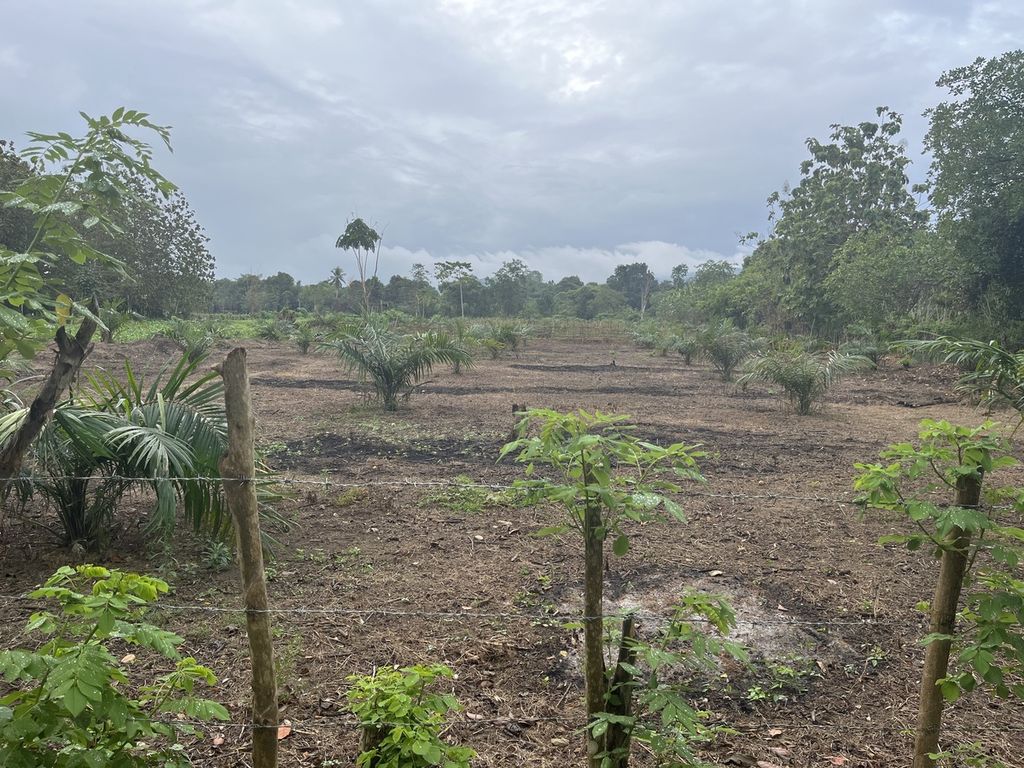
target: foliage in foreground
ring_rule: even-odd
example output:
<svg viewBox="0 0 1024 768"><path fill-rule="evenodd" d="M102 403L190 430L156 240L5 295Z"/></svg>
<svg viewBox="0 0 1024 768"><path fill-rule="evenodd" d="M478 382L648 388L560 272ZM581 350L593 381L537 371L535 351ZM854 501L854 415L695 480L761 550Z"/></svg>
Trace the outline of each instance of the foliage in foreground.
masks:
<svg viewBox="0 0 1024 768"><path fill-rule="evenodd" d="M682 521L683 509L665 494L681 490L677 480L701 480L696 459L702 455L695 447L678 443L663 448L634 436L626 417L595 412L562 413L540 409L527 411L519 427L521 438L504 446L500 455L514 454L516 460L527 465L528 479L516 482L534 501L545 500L565 508L565 523L542 530L542 534L577 530L582 535L584 568L584 631L587 726L586 743L589 768L617 768L627 763L630 739L659 731L642 724L633 711L634 692L640 687L633 677L643 674L635 661L639 652L629 619L624 623L618 663L610 671L605 667L603 594L605 540L613 538L612 551L621 557L630 549L626 525L652 520L663 514ZM667 700L663 690L647 703L647 709L655 711L663 724L670 725L680 749L687 749L688 737L700 735L699 715L692 708L666 705L661 712L652 702ZM550 470L551 477L537 476L539 466ZM656 675L651 684L657 689Z"/></svg>
<svg viewBox="0 0 1024 768"><path fill-rule="evenodd" d="M931 613L930 633L924 638L927 649L922 679L914 767L934 765L944 701L956 701L961 694L986 685L1000 697L1024 697L1024 581L1019 578L1019 567L1024 557L1024 530L1016 525L1024 508L1024 490L999 488L982 495L982 481L999 470L1016 464L1007 443L996 434L991 421L973 429L941 421L923 420L917 444L895 443L880 454L886 464L859 464L855 488L862 493L861 501L867 507L900 513L913 525L910 533L882 537L881 543L903 544L913 551L923 547L941 561L932 602L918 605ZM934 494L944 489L956 493L952 504L941 503ZM969 628L957 631L957 621ZM953 651L954 668L948 668Z"/></svg>
<svg viewBox="0 0 1024 768"><path fill-rule="evenodd" d="M748 362L744 373L738 380L739 385L754 381L760 381L780 386L799 415L809 414L814 404L822 398L827 390L845 374L862 369L870 368L874 365L868 357L837 352L815 353L792 351L772 351L756 357Z"/></svg>
<svg viewBox="0 0 1024 768"><path fill-rule="evenodd" d="M21 155L31 166L25 176L11 190L0 190L0 207L23 212L33 220L25 242L0 242L0 360L14 352L29 359L42 347L42 342L73 314L90 315L91 311L63 292L53 275L69 261L79 266L91 261L118 267L119 262L93 247L86 233L93 229L115 237L119 231L112 214L136 193L124 181L125 173L145 180L166 197L176 188L151 166L152 150L148 144L127 134L133 128L151 131L169 148L169 129L152 123L146 113L119 108L111 115L94 118L82 113L88 129L84 135L29 133L32 143Z"/></svg>
<svg viewBox="0 0 1024 768"><path fill-rule="evenodd" d="M438 364L458 364L465 366L471 364L471 357L466 348L445 334L434 332L406 335L397 333L389 328L367 323L356 335L346 335L339 339L321 343L320 348L335 351L347 367L369 381L376 395L386 410L397 410L399 397L408 398L416 384Z"/></svg>
<svg viewBox="0 0 1024 768"><path fill-rule="evenodd" d="M472 749L449 744L441 738L447 714L460 709L454 695L434 693L426 690L439 680L452 678L453 672L447 667L435 664L427 666L421 665L398 669L382 669L371 675L356 675L346 678L351 686L347 694L350 708L359 721L362 732L359 755L356 764L362 768L427 768L444 764L447 768L467 768L476 753Z"/></svg>
<svg viewBox="0 0 1024 768"><path fill-rule="evenodd" d="M89 387L78 393L75 399L59 405L33 451L31 471L19 487L50 502L56 510L66 542L102 543L112 533L116 508L130 488L143 484L150 486L156 499L149 523L150 531L166 534L173 530L179 506L194 529L213 535L225 534L230 523L220 481L219 461L228 446L222 382L214 371L193 379L204 358L192 360L184 355L169 373L165 370L146 385L126 361L123 381L102 370L88 377ZM18 427L28 408L19 408L0 417L0 443Z"/></svg>
<svg viewBox="0 0 1024 768"><path fill-rule="evenodd" d="M961 339L943 336L934 339L901 341L896 346L916 354L951 363L966 371L957 383L959 389L979 399L985 404L999 404L1008 405L1024 415L1024 348L1013 353L994 341L987 342L971 339Z"/></svg>
<svg viewBox="0 0 1024 768"><path fill-rule="evenodd" d="M56 601L59 612L41 611L31 616L24 632L45 638L37 648L0 651L0 674L11 691L0 700L0 764L8 768L78 768L88 766L179 768L190 765L181 740L199 737L191 722L229 719L224 706L197 695L197 688L217 683L212 671L178 652L183 638L143 621L146 606L168 591L167 583L151 577L88 565L73 568L64 566L28 597ZM132 670L148 668L148 664L136 663L136 653L171 663L171 671L150 680ZM133 650L125 656L123 650L126 645Z"/></svg>

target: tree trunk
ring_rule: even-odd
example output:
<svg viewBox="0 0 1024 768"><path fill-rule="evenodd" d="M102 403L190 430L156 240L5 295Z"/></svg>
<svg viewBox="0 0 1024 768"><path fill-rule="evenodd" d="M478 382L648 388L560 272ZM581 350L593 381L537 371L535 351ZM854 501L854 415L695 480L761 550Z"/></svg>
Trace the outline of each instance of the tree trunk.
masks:
<svg viewBox="0 0 1024 768"><path fill-rule="evenodd" d="M24 421L14 436L0 448L0 478L11 478L19 474L25 455L46 424L57 402L68 388L91 350L91 341L97 327L96 320L85 316L74 338L69 337L64 327L59 328L55 337L57 350L53 366L47 379L31 405ZM93 313L98 313L98 308L94 302Z"/></svg>
<svg viewBox="0 0 1024 768"><path fill-rule="evenodd" d="M589 724L606 709L605 694L606 677L603 650L603 544L601 507L595 499L586 506L584 523L585 555L584 603L584 653L587 719ZM586 734L587 759L589 768L600 768L602 760L603 739L595 738L588 727ZM585 477L589 474L584 470ZM592 481L587 477L588 484Z"/></svg>
<svg viewBox="0 0 1024 768"><path fill-rule="evenodd" d="M636 650L635 641L637 637L634 616L630 615L623 620L617 663L608 687L609 697L607 711L617 716L633 717L633 694L634 684L632 674L625 669L624 665L634 666L636 658ZM605 735L605 751L609 754L612 768L627 768L629 760L632 728L631 724L611 723Z"/></svg>
<svg viewBox="0 0 1024 768"><path fill-rule="evenodd" d="M245 349L235 348L218 369L224 381L225 400L229 443L228 452L219 460L226 499L234 521L245 603L247 629L252 665L253 713L253 768L277 768L279 716L268 598L265 576L255 482L254 426Z"/></svg>
<svg viewBox="0 0 1024 768"><path fill-rule="evenodd" d="M915 738L913 768L933 768L936 762L927 755L937 753L944 699L937 681L946 677L952 640L935 640L927 646L920 688L920 706ZM954 634L957 608L968 562L968 552L971 542L971 534L954 526L947 539L949 546L942 554L939 573L931 608L930 632L950 636ZM960 477L957 482L955 505L963 507L975 507L979 504L982 484L981 477Z"/></svg>
<svg viewBox="0 0 1024 768"><path fill-rule="evenodd" d="M463 286L461 281L459 285L460 295L460 315L463 320L465 317L464 303L463 292Z"/></svg>

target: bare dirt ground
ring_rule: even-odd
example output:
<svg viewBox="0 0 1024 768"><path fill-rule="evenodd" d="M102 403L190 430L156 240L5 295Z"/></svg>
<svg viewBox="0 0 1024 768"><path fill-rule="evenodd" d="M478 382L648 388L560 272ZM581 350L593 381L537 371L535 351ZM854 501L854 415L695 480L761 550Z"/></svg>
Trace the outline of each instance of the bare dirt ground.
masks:
<svg viewBox="0 0 1024 768"><path fill-rule="evenodd" d="M286 612L275 616L283 714L294 730L282 743L282 766L351 765L359 736L344 714L345 677L381 665L444 662L456 671L454 690L464 706L449 734L479 751L479 766L557 766L581 763L582 682L576 657L581 637L555 618L580 609L580 545L571 535L538 539L530 534L559 520L557 509L520 508L498 494L475 510L425 484L465 476L481 483L505 484L523 475L521 466L495 460L512 427L512 407L584 408L631 414L640 434L653 441L699 443L709 455L700 463L708 482L678 496L690 520L637 526L628 555L609 559L607 608L666 615L680 591L693 586L730 597L740 620L736 637L752 649L752 669L730 664L693 687L694 699L733 731L701 749L710 763L745 766L895 766L908 764L925 625L914 604L929 597L937 567L923 554L880 548L876 539L900 526L837 501L852 499L853 462L873 460L886 444L913 439L920 419L927 417L977 424L985 414L955 401L950 370L925 365L906 370L893 363L841 383L816 414L799 418L765 387L743 391L719 381L711 369L621 346L537 341L521 357L481 362L461 375L438 370L398 413L384 413L360 394L358 383L330 358L300 354L284 344L248 343L259 438L271 465L298 482L281 508L294 519L270 568L272 605ZM89 557L164 575L177 590L168 603L231 608L240 604L235 574L202 566L199 545L183 534L168 552L148 550L131 523L107 553ZM186 651L212 666L223 682L216 694L241 724L249 718L247 649L242 616L232 611L166 610L158 616L186 638ZM1022 765L1024 708L975 692L948 708L945 743L979 741L1007 765ZM39 532L9 519L0 564L0 593L20 594L72 557ZM97 348L92 364L116 367L125 356L151 371L174 353L173 346L157 341ZM249 738L243 728L213 728L225 741L195 747L196 765L243 766ZM5 646L22 641L23 606L0 605L0 636ZM655 764L638 748L636 765ZM136 498L125 517L146 504Z"/></svg>

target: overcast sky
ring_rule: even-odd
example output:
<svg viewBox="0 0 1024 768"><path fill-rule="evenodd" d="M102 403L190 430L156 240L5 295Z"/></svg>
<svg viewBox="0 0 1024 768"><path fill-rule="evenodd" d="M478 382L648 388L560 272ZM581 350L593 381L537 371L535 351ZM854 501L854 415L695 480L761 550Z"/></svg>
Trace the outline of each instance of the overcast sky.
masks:
<svg viewBox="0 0 1024 768"><path fill-rule="evenodd" d="M765 197L797 176L807 136L825 137L830 123L871 120L878 104L903 112L915 179L926 171L919 144L927 125L920 113L943 96L933 83L943 70L1020 46L1024 36L1024 3L951 0L759 1L675 0L235 0L91 0L87 2L0 0L0 135L24 144L24 131L79 130L78 110L97 114L125 104L173 127L174 154L158 153L155 165L182 187L208 233L220 276L287 271L307 283L323 279L336 263L353 272L351 258L332 246L353 213L384 228L383 274L407 273L412 263L457 258L471 260L478 274L490 274L504 259L520 257L552 280L570 273L602 281L617 262L645 260L663 277L675 263L742 257L739 235L766 227Z"/></svg>

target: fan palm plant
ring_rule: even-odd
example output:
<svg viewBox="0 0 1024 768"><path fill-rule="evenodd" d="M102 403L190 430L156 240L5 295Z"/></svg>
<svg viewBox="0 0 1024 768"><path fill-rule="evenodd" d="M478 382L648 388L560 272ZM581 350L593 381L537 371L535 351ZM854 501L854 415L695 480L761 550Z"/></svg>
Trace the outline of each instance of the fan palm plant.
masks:
<svg viewBox="0 0 1024 768"><path fill-rule="evenodd" d="M900 341L892 347L921 356L953 364L965 371L957 385L959 390L979 399L982 403L989 405L1001 403L1012 407L1024 416L1024 349L1011 352L995 341L984 341L941 336L933 339Z"/></svg>
<svg viewBox="0 0 1024 768"><path fill-rule="evenodd" d="M872 361L867 357L836 352L818 353L783 351L773 351L758 356L751 360L745 372L738 380L738 384L746 384L752 381L760 381L780 385L799 415L806 415L830 387L844 375L853 371L873 367Z"/></svg>
<svg viewBox="0 0 1024 768"><path fill-rule="evenodd" d="M348 335L320 344L321 348L335 351L348 369L357 371L364 380L368 380L386 410L397 410L399 397L408 397L415 386L436 364L465 365L471 361L471 356L464 346L446 334L436 332L408 335L399 334L387 327L368 322L357 335Z"/></svg>
<svg viewBox="0 0 1024 768"><path fill-rule="evenodd" d="M230 524L219 478L219 459L226 450L227 434L221 378L213 371L191 381L203 358L192 360L185 354L170 372L163 371L146 387L127 362L123 381L102 370L89 376L87 389L56 408L53 419L37 441L27 481L32 491L55 505L66 541L96 543L110 532L117 505L126 492L142 483L150 487L156 500L148 524L150 532L166 534L173 529L179 507L194 528L212 535L223 535ZM15 430L28 409L17 409L0 419L0 445Z"/></svg>

